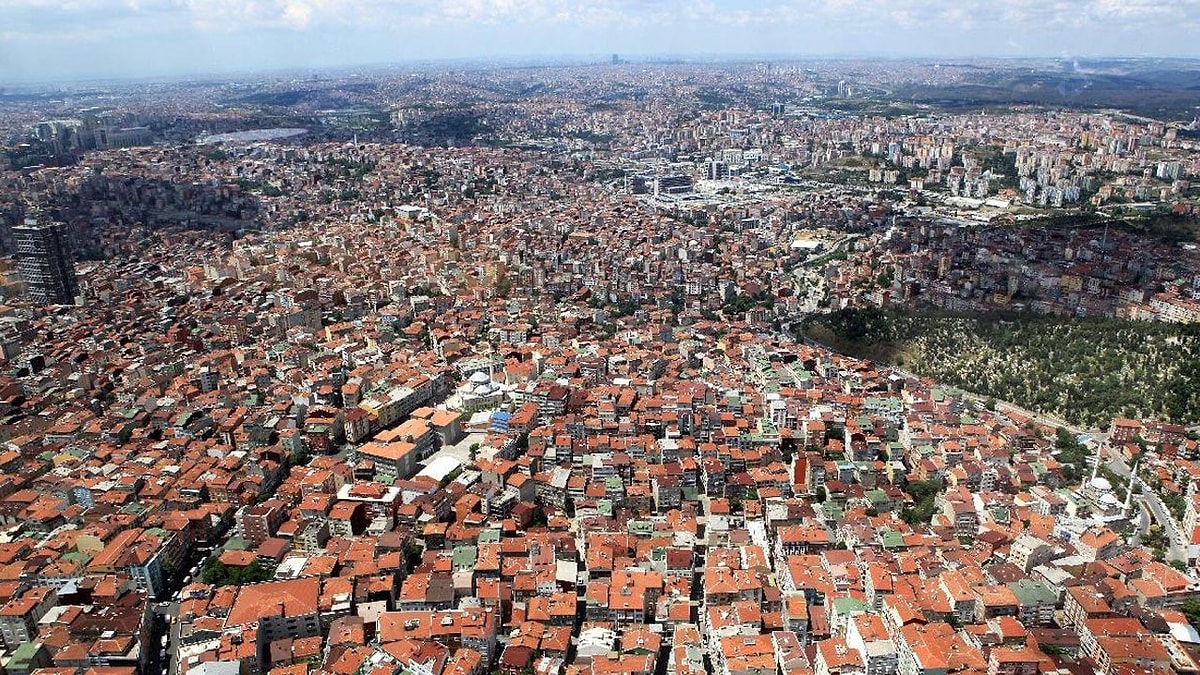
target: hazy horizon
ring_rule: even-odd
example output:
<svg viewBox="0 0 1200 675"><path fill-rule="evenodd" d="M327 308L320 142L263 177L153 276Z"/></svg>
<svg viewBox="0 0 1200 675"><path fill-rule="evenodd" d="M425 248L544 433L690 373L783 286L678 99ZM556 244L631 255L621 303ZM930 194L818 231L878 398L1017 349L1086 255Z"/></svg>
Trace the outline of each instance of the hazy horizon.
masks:
<svg viewBox="0 0 1200 675"><path fill-rule="evenodd" d="M1200 33L1200 0L1182 0L1166 6L1150 0L1005 0L950 3L921 0L802 0L758 3L747 0L595 0L585 3L566 0L99 0L0 0L0 82L85 79L163 77L271 70L349 68L420 61L563 58L617 54L729 57L773 54L783 57L989 58L1196 57L1195 35Z"/></svg>

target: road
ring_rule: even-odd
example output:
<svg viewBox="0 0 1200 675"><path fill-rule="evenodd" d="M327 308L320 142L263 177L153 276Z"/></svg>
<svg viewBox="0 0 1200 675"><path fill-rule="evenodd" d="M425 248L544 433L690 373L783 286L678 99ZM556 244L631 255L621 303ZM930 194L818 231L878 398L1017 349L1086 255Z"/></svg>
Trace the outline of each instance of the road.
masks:
<svg viewBox="0 0 1200 675"><path fill-rule="evenodd" d="M162 620L162 631L156 623L156 630L152 632L152 638L149 648L153 650L152 665L158 665L150 671L169 675L175 675L178 671L178 656L180 644L179 599L183 584L177 581L175 586L168 589L168 597L161 601L151 603L151 611L156 620ZM194 571L187 572L187 578L195 577L199 580L199 572L211 556L218 554L221 549L205 546L194 550L184 568L190 566ZM159 642L164 632L168 635L168 642L165 656L161 655L161 646ZM227 527L218 538L223 541L229 533Z"/></svg>
<svg viewBox="0 0 1200 675"><path fill-rule="evenodd" d="M1148 531L1152 521L1148 506L1143 498L1139 496L1137 500L1138 510L1138 521L1134 532L1129 541L1130 545L1135 546L1140 546L1142 536Z"/></svg>
<svg viewBox="0 0 1200 675"><path fill-rule="evenodd" d="M1072 434L1078 436L1097 432L1099 430L1093 429L1086 429L1069 423L1059 418L1026 409L1006 401L996 401L996 408L1003 411L1014 412L1033 419L1038 423L1045 426L1062 427ZM970 396L978 396L971 393Z"/></svg>
<svg viewBox="0 0 1200 675"><path fill-rule="evenodd" d="M1136 482L1142 487L1145 502L1150 508L1157 522L1162 525L1170 543L1166 556L1168 561L1181 561L1186 562L1188 558L1186 545L1174 520L1160 498L1149 489L1139 477Z"/></svg>
<svg viewBox="0 0 1200 675"><path fill-rule="evenodd" d="M1127 479L1131 477L1131 469L1125 461L1119 455L1113 454L1105 464L1105 467L1120 477Z"/></svg>
<svg viewBox="0 0 1200 675"><path fill-rule="evenodd" d="M862 237L862 234L853 233L846 235L839 239L830 246L828 250L813 258L802 263L804 267L809 268L814 267L828 261L832 257L838 254L844 247Z"/></svg>
<svg viewBox="0 0 1200 675"><path fill-rule="evenodd" d="M1152 511L1155 519L1163 528L1168 537L1170 545L1167 557L1169 561L1174 560L1187 561L1187 542L1184 538L1176 521L1158 495L1146 485L1140 477L1135 477L1135 481L1141 490L1146 503Z"/></svg>
<svg viewBox="0 0 1200 675"><path fill-rule="evenodd" d="M158 630L153 631L149 648L153 650L152 655L152 665L157 663L157 668L150 668L154 672L166 673L170 675L175 675L177 668L176 657L178 642L178 624L174 619L178 616L179 606L177 602L156 602L151 604L151 612L156 621L161 621L169 640L164 663L159 642L162 633Z"/></svg>
<svg viewBox="0 0 1200 675"><path fill-rule="evenodd" d="M1149 509L1155 521L1162 526L1170 544L1166 557L1168 561L1181 561L1186 562L1188 558L1187 550L1189 543L1183 536L1179 526L1159 496L1138 476L1132 476L1131 469L1122 457L1114 453L1105 464L1107 468L1120 477L1133 480L1136 487L1140 492L1139 500L1145 507Z"/></svg>

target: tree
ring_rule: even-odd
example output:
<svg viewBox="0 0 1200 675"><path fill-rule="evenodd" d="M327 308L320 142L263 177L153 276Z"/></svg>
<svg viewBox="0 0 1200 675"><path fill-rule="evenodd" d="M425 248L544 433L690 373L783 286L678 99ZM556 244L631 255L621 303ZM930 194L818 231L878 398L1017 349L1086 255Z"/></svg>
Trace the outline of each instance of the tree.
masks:
<svg viewBox="0 0 1200 675"><path fill-rule="evenodd" d="M780 445L780 450L785 464L791 465L797 446L795 439L789 437L783 439Z"/></svg>
<svg viewBox="0 0 1200 675"><path fill-rule="evenodd" d="M162 576L167 586L173 586L177 580L177 576L178 570L174 564L169 561L165 561L162 566Z"/></svg>
<svg viewBox="0 0 1200 675"><path fill-rule="evenodd" d="M1164 529L1161 525L1156 524L1150 526L1145 534L1141 538L1142 545L1152 550L1161 552L1166 547L1167 539Z"/></svg>
<svg viewBox="0 0 1200 675"><path fill-rule="evenodd" d="M460 475L462 471L462 467L460 466L454 470L442 477L442 478L439 482L439 488L445 488Z"/></svg>
<svg viewBox="0 0 1200 675"><path fill-rule="evenodd" d="M1064 466L1064 476L1069 482L1073 482L1079 477L1087 474L1089 454L1087 447L1082 444L1065 428L1059 427L1056 432L1055 447L1059 452L1058 459Z"/></svg>
<svg viewBox="0 0 1200 675"><path fill-rule="evenodd" d="M404 575L410 572L421 563L421 557L425 555L425 547L413 540L408 540L404 545Z"/></svg>
<svg viewBox="0 0 1200 675"><path fill-rule="evenodd" d="M1165 493L1160 496L1163 503L1174 518L1178 520L1183 520L1186 512L1187 504L1186 500L1182 495L1175 493Z"/></svg>
<svg viewBox="0 0 1200 675"><path fill-rule="evenodd" d="M511 292L513 285L512 280L506 276L503 276L496 282L495 291L496 296L502 298L508 298Z"/></svg>
<svg viewBox="0 0 1200 675"><path fill-rule="evenodd" d="M295 453L289 453L284 456L283 469L285 474L290 474L292 468L306 465L311 460L306 448L301 448L299 452Z"/></svg>
<svg viewBox="0 0 1200 675"><path fill-rule="evenodd" d="M1183 613L1190 624L1200 630L1200 600L1192 598L1184 601L1180 608L1181 613Z"/></svg>
<svg viewBox="0 0 1200 675"><path fill-rule="evenodd" d="M270 571L266 569L256 560L244 567L230 567L221 562L218 558L211 558L202 571L201 578L204 583L216 586L241 585L256 583L269 580L272 576Z"/></svg>
<svg viewBox="0 0 1200 675"><path fill-rule="evenodd" d="M227 566L214 556L205 565L202 571L201 577L202 581L206 584L217 586L228 585L229 571Z"/></svg>
<svg viewBox="0 0 1200 675"><path fill-rule="evenodd" d="M913 481L906 486L905 491L914 499L914 505L910 507L906 506L901 511L901 518L910 525L930 523L936 511L936 498L942 487L938 481Z"/></svg>
<svg viewBox="0 0 1200 675"><path fill-rule="evenodd" d="M256 559L246 567L239 569L235 575L235 583L240 585L263 582L270 579L272 575L270 571L262 567Z"/></svg>
<svg viewBox="0 0 1200 675"><path fill-rule="evenodd" d="M534 508L530 522L530 526L535 527L544 527L548 525L548 518L545 509L541 504L537 504Z"/></svg>

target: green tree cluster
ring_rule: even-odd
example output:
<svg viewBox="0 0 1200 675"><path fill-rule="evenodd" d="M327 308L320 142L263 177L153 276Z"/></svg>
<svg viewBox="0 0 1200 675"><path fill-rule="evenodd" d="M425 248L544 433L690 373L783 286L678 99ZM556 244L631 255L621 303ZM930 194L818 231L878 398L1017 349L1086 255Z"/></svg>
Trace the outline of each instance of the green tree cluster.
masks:
<svg viewBox="0 0 1200 675"><path fill-rule="evenodd" d="M1088 448L1081 443L1065 428L1059 427L1056 434L1055 446L1058 453L1058 461L1064 465L1064 476L1069 483L1075 483L1088 473Z"/></svg>
<svg viewBox="0 0 1200 675"><path fill-rule="evenodd" d="M921 524L929 524L936 511L936 498L942 487L940 482L932 480L910 482L905 487L905 492L913 498L915 505L902 508L900 515L903 520L910 525Z"/></svg>
<svg viewBox="0 0 1200 675"><path fill-rule="evenodd" d="M1181 606L1180 610L1184 615L1192 626L1200 630L1200 599L1193 599L1184 600Z"/></svg>
<svg viewBox="0 0 1200 675"><path fill-rule="evenodd" d="M261 566L257 560L244 567L232 567L222 563L218 558L213 557L205 564L201 574L201 579L204 583L216 586L237 585L243 585L266 581L271 579L271 572Z"/></svg>
<svg viewBox="0 0 1200 675"><path fill-rule="evenodd" d="M742 314L755 307L759 306L768 308L772 306L774 299L767 291L761 291L754 295L739 294L725 303L722 308L722 312L728 317L733 317Z"/></svg>
<svg viewBox="0 0 1200 675"><path fill-rule="evenodd" d="M1183 521L1187 507L1186 500L1181 494L1175 493L1162 493L1161 498L1167 509L1176 520Z"/></svg>
<svg viewBox="0 0 1200 675"><path fill-rule="evenodd" d="M897 362L902 356L906 369L982 395L1008 401L1082 425L1104 427L1115 417L1159 417L1183 423L1200 421L1200 325L1135 322L1095 318L1078 319L1017 314L960 315L937 312L904 312L873 310L843 310L825 315L804 328L806 334L854 355Z"/></svg>
<svg viewBox="0 0 1200 675"><path fill-rule="evenodd" d="M405 574L411 572L415 567L421 563L424 551L424 547L419 543L415 541L409 541L404 545L403 552L404 556Z"/></svg>
<svg viewBox="0 0 1200 675"><path fill-rule="evenodd" d="M1165 555L1165 551L1169 543L1168 539L1162 526L1155 523L1149 527L1146 533L1141 537L1141 545L1148 549L1155 558L1159 560L1163 559Z"/></svg>

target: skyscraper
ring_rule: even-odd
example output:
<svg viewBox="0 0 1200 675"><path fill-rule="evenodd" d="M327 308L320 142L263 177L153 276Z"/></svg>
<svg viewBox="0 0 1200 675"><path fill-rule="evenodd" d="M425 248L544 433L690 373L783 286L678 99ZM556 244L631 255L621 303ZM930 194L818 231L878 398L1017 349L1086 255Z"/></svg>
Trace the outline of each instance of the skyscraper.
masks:
<svg viewBox="0 0 1200 675"><path fill-rule="evenodd" d="M22 226L12 228L13 238L16 245L19 271L27 286L27 295L32 302L42 305L51 304L73 304L78 293L73 260L63 225L59 223L39 224L31 218Z"/></svg>

